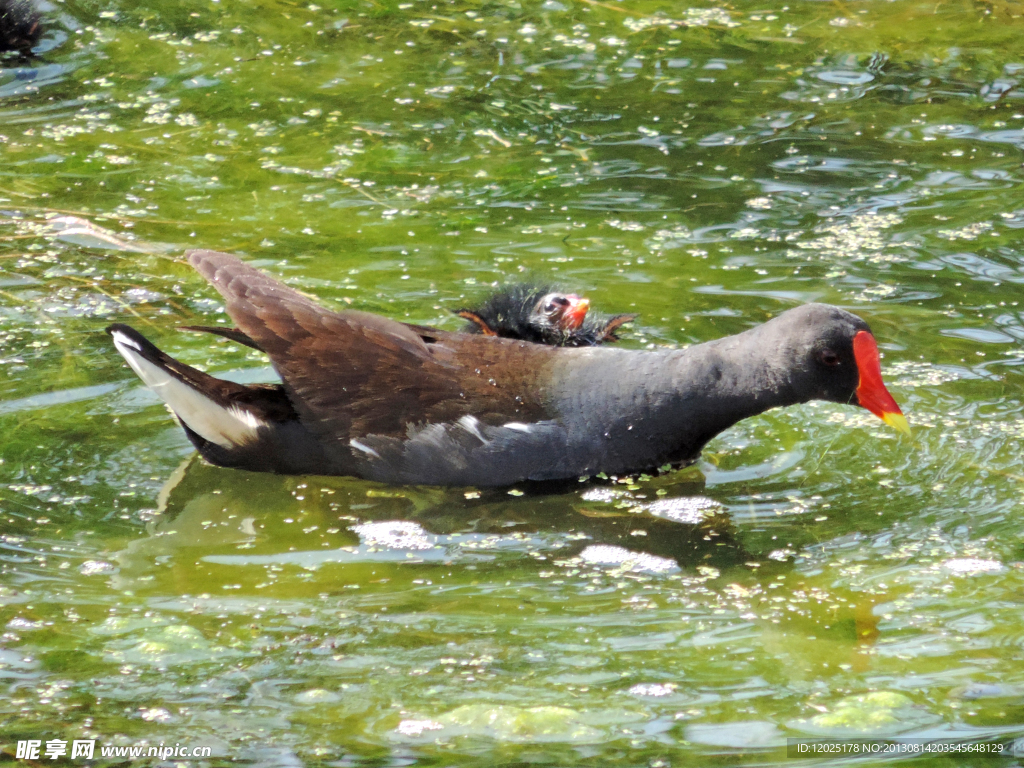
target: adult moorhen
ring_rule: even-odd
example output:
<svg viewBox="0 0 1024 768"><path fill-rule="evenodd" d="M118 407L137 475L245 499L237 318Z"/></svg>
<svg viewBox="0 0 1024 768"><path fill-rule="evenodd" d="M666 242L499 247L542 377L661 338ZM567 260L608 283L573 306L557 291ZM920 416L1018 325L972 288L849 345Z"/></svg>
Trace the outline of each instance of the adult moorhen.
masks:
<svg viewBox="0 0 1024 768"><path fill-rule="evenodd" d="M402 323L365 312L332 312L231 255L198 249L189 253L190 262L223 295L228 313L243 333L268 355L284 382L279 385L243 385L217 379L168 357L128 325L108 327L116 347L139 377L170 406L201 455L215 465L275 473L352 475L388 483L499 486L526 480L564 479L601 472L628 473L694 460L708 440L738 421L773 408L818 399L860 405L907 434L907 422L883 384L876 342L864 320L834 306L810 304L786 311L770 321L739 334L679 350L625 350L608 347L560 348L474 334L452 333Z"/></svg>
<svg viewBox="0 0 1024 768"><path fill-rule="evenodd" d="M636 315L628 314L606 317L588 313L590 301L575 294L565 294L548 285L508 284L488 298L478 309L457 309L456 314L470 321L466 331L556 346L595 346L608 341L617 341L616 331L624 324L635 319Z"/></svg>

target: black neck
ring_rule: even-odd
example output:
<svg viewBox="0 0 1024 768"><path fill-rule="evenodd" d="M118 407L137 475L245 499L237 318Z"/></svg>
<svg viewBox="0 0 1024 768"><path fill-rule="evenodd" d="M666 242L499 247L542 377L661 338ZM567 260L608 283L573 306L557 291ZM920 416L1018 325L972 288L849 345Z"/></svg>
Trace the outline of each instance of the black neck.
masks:
<svg viewBox="0 0 1024 768"><path fill-rule="evenodd" d="M804 401L792 383L793 368L783 362L791 356L763 331L769 324L729 337L679 350L661 353L607 349L578 351L581 359L562 375L556 373L553 404L579 444L573 447L584 464L616 467L617 458L636 467L637 455L646 457L650 465L693 460L708 441L740 420L771 409Z"/></svg>

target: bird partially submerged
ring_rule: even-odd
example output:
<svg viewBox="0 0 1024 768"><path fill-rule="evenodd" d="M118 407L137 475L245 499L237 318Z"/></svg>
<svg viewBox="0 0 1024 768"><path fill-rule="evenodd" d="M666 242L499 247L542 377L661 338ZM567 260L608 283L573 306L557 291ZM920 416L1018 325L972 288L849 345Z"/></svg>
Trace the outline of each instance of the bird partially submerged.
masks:
<svg viewBox="0 0 1024 768"><path fill-rule="evenodd" d="M590 300L573 293L566 293L550 286L525 283L507 285L493 294L478 308L457 310L456 314L471 322L465 329L469 332L515 339L553 346L566 346L570 347L595 346L605 342L618 340L616 332L622 325L635 319L636 315L626 314L609 317L590 312Z"/></svg>
<svg viewBox="0 0 1024 768"><path fill-rule="evenodd" d="M863 407L909 435L906 419L883 383L876 340L863 319L839 308L816 303L797 307L745 332L677 350L629 350L607 347L569 349L411 325L361 311L333 312L228 254L200 250L189 253L189 261L222 294L228 312L245 338L267 354L282 380L278 385L245 385L218 379L169 357L128 325L114 324L108 330L118 351L144 383L167 403L202 456L212 464L254 471L299 474L352 475L384 483L501 486L528 480L557 480L601 473L625 474L694 461L707 441L737 422L773 408L820 400Z"/></svg>

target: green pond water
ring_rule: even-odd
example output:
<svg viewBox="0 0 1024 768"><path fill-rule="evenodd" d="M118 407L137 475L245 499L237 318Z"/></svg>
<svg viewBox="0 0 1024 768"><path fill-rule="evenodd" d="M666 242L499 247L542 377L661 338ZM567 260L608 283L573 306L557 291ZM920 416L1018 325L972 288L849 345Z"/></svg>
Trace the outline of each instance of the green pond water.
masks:
<svg viewBox="0 0 1024 768"><path fill-rule="evenodd" d="M580 0L297 2L70 0L50 4L37 60L4 60L0 87L0 753L13 761L18 740L81 739L100 745L212 746L205 764L373 766L816 764L787 758L785 738L922 736L997 741L1024 735L1024 190L1024 4L1008 0L681 3ZM327 303L457 330L452 310L486 296L492 285L532 274L586 294L601 312L639 312L623 346L682 346L738 332L806 300L833 302L867 318L881 343L885 378L915 430L909 441L861 409L818 402L746 420L714 440L695 468L556 491L388 488L353 479L256 475L204 466L167 412L123 364L102 329L127 321L180 360L243 381L269 380L268 361L249 349L175 329L225 320L218 297L182 260L184 249L203 246L235 253ZM967 755L934 765L1011 764Z"/></svg>

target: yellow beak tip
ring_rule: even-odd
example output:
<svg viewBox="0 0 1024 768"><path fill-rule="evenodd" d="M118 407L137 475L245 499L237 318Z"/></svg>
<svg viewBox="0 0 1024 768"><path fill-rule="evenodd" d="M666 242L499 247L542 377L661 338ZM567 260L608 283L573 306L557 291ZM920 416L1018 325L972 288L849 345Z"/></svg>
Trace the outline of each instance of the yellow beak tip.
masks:
<svg viewBox="0 0 1024 768"><path fill-rule="evenodd" d="M882 416L882 420L888 425L894 429L908 437L912 437L911 429L905 417L900 413L886 413Z"/></svg>

